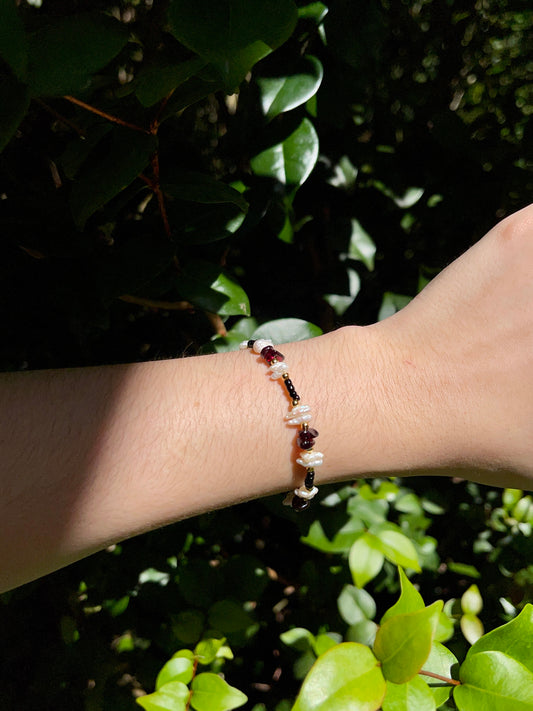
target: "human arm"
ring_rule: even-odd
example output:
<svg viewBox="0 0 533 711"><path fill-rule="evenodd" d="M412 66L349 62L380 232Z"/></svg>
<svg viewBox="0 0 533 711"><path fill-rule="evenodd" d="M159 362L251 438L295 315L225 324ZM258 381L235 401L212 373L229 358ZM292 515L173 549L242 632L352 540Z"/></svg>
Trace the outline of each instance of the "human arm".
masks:
<svg viewBox="0 0 533 711"><path fill-rule="evenodd" d="M281 384L270 381L263 363L247 351L150 363L59 371L7 374L0 379L0 439L2 454L0 481L0 589L8 589L125 538L194 514L272 493L290 490L301 483L303 471L295 462L294 429L282 423L289 406ZM288 344L281 347L303 402L311 405L325 463L317 472L317 484L361 476L407 474L454 474L502 486L530 487L533 474L533 211L531 207L507 219L439 276L404 311L372 327L348 327L310 341Z"/></svg>

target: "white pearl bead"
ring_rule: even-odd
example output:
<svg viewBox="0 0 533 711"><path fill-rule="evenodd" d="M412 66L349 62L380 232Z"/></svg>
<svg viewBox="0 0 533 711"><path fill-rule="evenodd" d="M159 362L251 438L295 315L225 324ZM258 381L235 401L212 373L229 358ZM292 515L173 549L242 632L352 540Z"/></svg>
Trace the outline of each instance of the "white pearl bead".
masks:
<svg viewBox="0 0 533 711"><path fill-rule="evenodd" d="M285 420L287 420L289 425L299 425L310 421L312 417L311 411L311 407L307 405L301 404L292 408L292 410L285 416Z"/></svg>
<svg viewBox="0 0 533 711"><path fill-rule="evenodd" d="M304 485L294 490L294 494L300 498L304 499L309 500L315 497L318 492L318 488L315 486L309 491Z"/></svg>
<svg viewBox="0 0 533 711"><path fill-rule="evenodd" d="M301 453L297 459L297 463L305 467L315 467L319 466L323 464L323 455L321 452L310 450Z"/></svg>
<svg viewBox="0 0 533 711"><path fill-rule="evenodd" d="M260 354L263 349L264 348L268 346L272 346L273 344L272 340L266 339L257 339L253 345L253 349L255 353Z"/></svg>
<svg viewBox="0 0 533 711"><path fill-rule="evenodd" d="M281 362L272 363L269 367L269 371L271 374L271 379L275 380L281 378L283 374L288 373L288 366L286 362L280 361Z"/></svg>
<svg viewBox="0 0 533 711"><path fill-rule="evenodd" d="M248 341L246 340L244 341L242 341L239 345L239 349L242 350L246 350L248 347Z"/></svg>

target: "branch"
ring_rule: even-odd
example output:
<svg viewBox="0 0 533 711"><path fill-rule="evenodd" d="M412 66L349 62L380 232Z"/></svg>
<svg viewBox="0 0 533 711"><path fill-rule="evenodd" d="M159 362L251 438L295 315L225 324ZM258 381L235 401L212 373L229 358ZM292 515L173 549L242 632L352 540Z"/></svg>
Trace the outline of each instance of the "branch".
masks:
<svg viewBox="0 0 533 711"><path fill-rule="evenodd" d="M179 311L194 310L196 309L189 301L180 301L176 302L156 300L136 296L128 294L125 294L118 297L122 301L150 308Z"/></svg>
<svg viewBox="0 0 533 711"><path fill-rule="evenodd" d="M66 95L62 97L72 103L109 121L130 129L150 135L151 135L151 131L123 120L123 119L107 113L80 100L70 95Z"/></svg>
<svg viewBox="0 0 533 711"><path fill-rule="evenodd" d="M427 676L444 682L450 685L455 685L453 686L461 685L461 682L435 673L424 670L422 670L418 673L421 675Z"/></svg>

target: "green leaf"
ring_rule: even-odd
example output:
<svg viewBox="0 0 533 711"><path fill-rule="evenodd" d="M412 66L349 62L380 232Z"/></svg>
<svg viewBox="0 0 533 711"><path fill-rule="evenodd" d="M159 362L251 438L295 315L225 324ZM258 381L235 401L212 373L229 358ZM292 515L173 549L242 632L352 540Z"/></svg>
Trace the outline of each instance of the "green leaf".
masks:
<svg viewBox="0 0 533 711"><path fill-rule="evenodd" d="M345 636L346 641L357 642L373 648L378 628L378 626L373 620L364 620L351 625L348 629Z"/></svg>
<svg viewBox="0 0 533 711"><path fill-rule="evenodd" d="M417 611L425 607L423 599L419 592L415 588L400 566L399 571L401 590L400 599L390 608L385 613L381 619L381 625L390 618L400 614L405 614Z"/></svg>
<svg viewBox="0 0 533 711"><path fill-rule="evenodd" d="M387 620L378 630L374 647L375 656L382 662L383 675L387 680L399 684L405 683L415 676L429 657L438 620L439 615L443 605L442 601L438 601L426 608L410 613L395 616Z"/></svg>
<svg viewBox="0 0 533 711"><path fill-rule="evenodd" d="M193 661L189 659L180 656L178 657L174 656L163 666L158 675L156 681L156 690L158 690L164 685L174 681L178 681L188 685L193 677Z"/></svg>
<svg viewBox="0 0 533 711"><path fill-rule="evenodd" d="M199 260L190 260L180 276L178 287L182 297L201 309L224 316L235 315L250 315L250 307L247 295L232 277L216 265Z"/></svg>
<svg viewBox="0 0 533 711"><path fill-rule="evenodd" d="M349 553L349 565L353 580L356 586L362 588L379 573L383 565L384 559L380 544L377 538L369 533L363 533L355 542L352 546Z"/></svg>
<svg viewBox="0 0 533 711"><path fill-rule="evenodd" d="M72 93L85 88L89 85L92 75L110 62L122 49L128 41L129 31L125 25L101 13L80 13L54 19L53 23L39 30L30 37L30 84L33 96L51 95L56 96Z"/></svg>
<svg viewBox="0 0 533 711"><path fill-rule="evenodd" d="M452 687L437 679L423 675L423 671L429 671L447 678L455 678L451 675L458 664L457 658L451 651L438 642L434 642L428 659L424 662L422 671L420 672L433 694L437 708L446 702L450 695Z"/></svg>
<svg viewBox="0 0 533 711"><path fill-rule="evenodd" d="M172 33L182 44L208 60L219 70L228 91L234 90L257 61L285 42L292 33L297 20L297 10L292 0L198 0L192 4L187 0L171 0L168 13Z"/></svg>
<svg viewBox="0 0 533 711"><path fill-rule="evenodd" d="M0 112L0 152L4 149L16 131L27 111L30 103L30 97L28 88L6 73L0 73L0 106L3 108Z"/></svg>
<svg viewBox="0 0 533 711"><path fill-rule="evenodd" d="M168 61L161 61L144 67L138 75L135 94L143 106L147 107L151 106L165 97L177 87L193 76L205 66L208 61L201 57L195 57L186 61L172 63Z"/></svg>
<svg viewBox="0 0 533 711"><path fill-rule="evenodd" d="M316 24L320 24L323 20L328 12L327 6L321 2L313 2L298 8L298 14L300 18L312 19Z"/></svg>
<svg viewBox="0 0 533 711"><path fill-rule="evenodd" d="M317 657L323 654L330 649L340 643L342 639L339 634L340 639L334 638L334 633L324 633L316 636L314 642L314 651Z"/></svg>
<svg viewBox="0 0 533 711"><path fill-rule="evenodd" d="M364 229L357 219L351 218L351 234L347 256L351 259L358 260L364 263L371 272L374 268L374 261L376 250L375 244L370 236Z"/></svg>
<svg viewBox="0 0 533 711"><path fill-rule="evenodd" d="M147 711L186 711L189 694L189 688L183 683L179 681L174 681L164 685L157 692L136 698L136 702Z"/></svg>
<svg viewBox="0 0 533 711"><path fill-rule="evenodd" d="M173 178L171 184L163 183L162 187L164 192L177 199L205 204L219 204L230 203L235 205L245 212L248 210L248 204L240 192L229 185L213 178L206 174L198 172L187 172Z"/></svg>
<svg viewBox="0 0 533 711"><path fill-rule="evenodd" d="M194 652L195 655L198 659L199 663L206 665L211 664L215 659L219 651L225 644L225 639L218 639L208 638L200 641L196 646Z"/></svg>
<svg viewBox="0 0 533 711"><path fill-rule="evenodd" d="M420 676L416 676L409 681L402 684L396 684L387 680L387 685L386 694L382 706L382 711L435 711L436 707L435 700L431 691L423 679Z"/></svg>
<svg viewBox="0 0 533 711"><path fill-rule="evenodd" d="M281 634L280 638L283 643L290 647L292 647L298 651L303 652L309 651L310 649L314 649L315 641L314 635L308 629L296 627Z"/></svg>
<svg viewBox="0 0 533 711"><path fill-rule="evenodd" d="M338 316L342 316L350 306L351 306L360 290L361 281L357 272L354 269L346 268L346 276L347 282L346 289L348 293L324 294L323 297L326 302L330 305Z"/></svg>
<svg viewBox="0 0 533 711"><path fill-rule="evenodd" d="M385 292L382 301L378 316L378 320L381 321L395 314L403 308L412 300L411 296L402 295L389 292Z"/></svg>
<svg viewBox="0 0 533 711"><path fill-rule="evenodd" d="M243 608L242 605L231 600L222 600L215 603L210 609L208 615L209 625L216 630L225 634L229 634L240 631L245 630L253 624L253 620Z"/></svg>
<svg viewBox="0 0 533 711"><path fill-rule="evenodd" d="M460 674L461 685L454 688L453 697L460 711L533 711L533 673L519 662L502 652L496 651L485 651L474 654L468 654L465 662L461 665Z"/></svg>
<svg viewBox="0 0 533 711"><path fill-rule="evenodd" d="M83 229L88 218L133 182L138 175L144 170L157 146L157 141L155 137L136 132L117 129L102 140L91 154L80 170L73 184L70 197L70 204L73 217L79 229Z"/></svg>
<svg viewBox="0 0 533 711"><path fill-rule="evenodd" d="M523 665L533 673L533 605L527 604L517 617L504 625L492 630L477 641L468 652L467 659L475 654L486 651L501 651Z"/></svg>
<svg viewBox="0 0 533 711"><path fill-rule="evenodd" d="M309 119L305 118L294 132L281 143L275 145L263 151L251 159L251 168L256 175L275 179L284 185L292 187L299 187L309 176L317 161L319 148L318 137L314 128Z"/></svg>
<svg viewBox="0 0 533 711"><path fill-rule="evenodd" d="M295 318L284 318L266 322L254 331L252 338L256 339L263 338L269 338L278 344L305 340L311 338L321 335L323 331L317 326L304 320Z"/></svg>
<svg viewBox="0 0 533 711"><path fill-rule="evenodd" d="M385 529L380 531L372 531L379 541L381 550L385 557L393 563L397 565L415 570L417 572L421 572L417 554L412 541L403 534L399 532Z"/></svg>
<svg viewBox="0 0 533 711"><path fill-rule="evenodd" d="M172 631L175 636L185 644L193 644L197 642L202 633L204 625L204 616L200 611L191 609L180 612L172 617Z"/></svg>
<svg viewBox="0 0 533 711"><path fill-rule="evenodd" d="M318 659L311 669L302 686L292 711L354 711L375 711L379 709L385 693L385 682L377 660L368 647L355 643L343 643L332 648Z"/></svg>
<svg viewBox="0 0 533 711"><path fill-rule="evenodd" d="M337 602L339 611L342 617L347 624L352 625L362 621L371 620L375 617L376 611L376 604L373 597L366 591L351 585L345 585L338 598Z"/></svg>
<svg viewBox="0 0 533 711"><path fill-rule="evenodd" d="M337 532L332 540L328 539L319 520L315 520L311 525L307 535L301 538L302 542L318 550L328 553L341 553L348 552L355 541L361 536L364 529L363 524L359 521L351 519Z"/></svg>
<svg viewBox="0 0 533 711"><path fill-rule="evenodd" d="M316 93L322 81L323 71L322 65L319 60L314 57L307 55L302 58L296 72L287 76L261 77L256 80L260 93L260 101L263 114L270 119L282 113L300 106Z"/></svg>
<svg viewBox="0 0 533 711"><path fill-rule="evenodd" d="M27 66L28 62L28 43L27 38L21 18L19 14L15 0L3 0L0 3L0 55L9 66L17 78L23 81L26 79ZM2 102L3 107L10 105Z"/></svg>
<svg viewBox="0 0 533 711"><path fill-rule="evenodd" d="M477 640L481 638L484 632L484 628L480 619L475 614L467 613L460 618L460 628L465 638L470 644L474 644Z"/></svg>
<svg viewBox="0 0 533 711"><path fill-rule="evenodd" d="M191 685L192 693L190 706L197 711L230 711L241 706L247 702L247 696L239 690L231 686L220 677L212 673L201 673L195 677Z"/></svg>

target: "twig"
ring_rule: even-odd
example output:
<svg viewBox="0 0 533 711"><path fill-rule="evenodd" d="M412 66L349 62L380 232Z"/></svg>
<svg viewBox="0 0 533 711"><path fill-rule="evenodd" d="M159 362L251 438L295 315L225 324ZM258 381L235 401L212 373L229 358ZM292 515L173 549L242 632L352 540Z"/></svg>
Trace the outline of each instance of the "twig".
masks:
<svg viewBox="0 0 533 711"><path fill-rule="evenodd" d="M123 120L123 119L107 113L80 100L69 95L66 95L62 98L72 103L109 121L130 129L150 135L151 135L151 131Z"/></svg>
<svg viewBox="0 0 533 711"><path fill-rule="evenodd" d="M189 301L180 301L176 302L156 300L136 296L128 294L124 294L117 298L125 302L147 307L159 309L179 311L194 310L195 308Z"/></svg>
<svg viewBox="0 0 533 711"><path fill-rule="evenodd" d="M446 683L450 685L461 685L461 682L435 673L424 670L420 670L419 674L422 675L437 679Z"/></svg>
<svg viewBox="0 0 533 711"><path fill-rule="evenodd" d="M152 188L157 198L159 208L165 233L170 239L172 233L168 219L164 197L160 185L159 155L157 150L153 155L151 161L153 173Z"/></svg>
<svg viewBox="0 0 533 711"><path fill-rule="evenodd" d="M86 139L85 132L80 128L73 122L66 118L39 98L34 98L34 101L38 104L44 109L55 117L59 121L67 126L71 128L78 134L81 139Z"/></svg>
<svg viewBox="0 0 533 711"><path fill-rule="evenodd" d="M161 121L161 116L167 104L175 89L172 89L167 96L164 97L160 103L156 114L152 120L150 127L150 131L153 135L157 134Z"/></svg>

